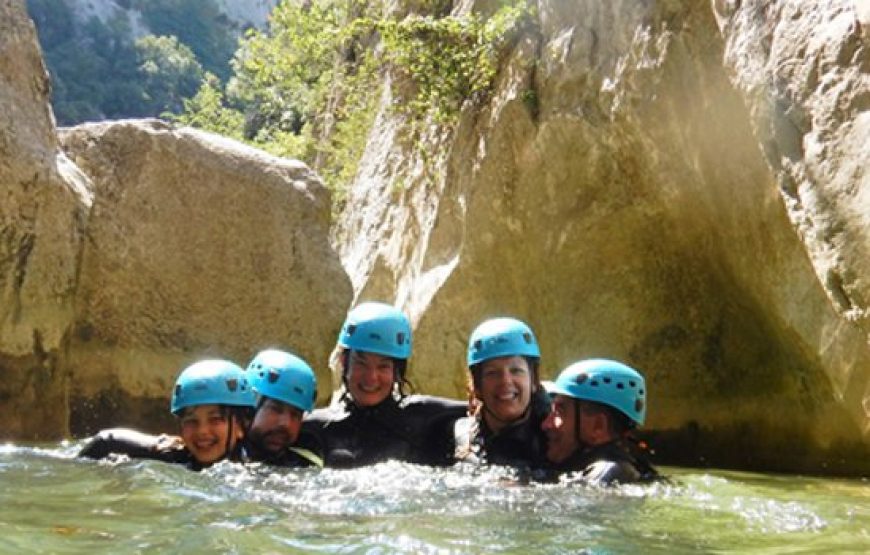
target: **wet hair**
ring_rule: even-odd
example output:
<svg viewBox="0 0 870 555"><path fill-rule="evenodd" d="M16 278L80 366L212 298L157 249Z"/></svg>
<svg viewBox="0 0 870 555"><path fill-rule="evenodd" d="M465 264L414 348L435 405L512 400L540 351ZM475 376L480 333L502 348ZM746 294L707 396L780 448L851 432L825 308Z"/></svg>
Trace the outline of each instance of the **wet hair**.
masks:
<svg viewBox="0 0 870 555"><path fill-rule="evenodd" d="M394 371L393 396L395 400L401 400L413 393L415 389L411 381L406 377L407 365L408 360L390 357L386 357L392 361ZM342 348L337 357L340 362L341 374L341 381L343 390L341 394L340 401L346 406L352 406L354 402L347 383L347 378L350 367L349 357L352 349Z"/></svg>

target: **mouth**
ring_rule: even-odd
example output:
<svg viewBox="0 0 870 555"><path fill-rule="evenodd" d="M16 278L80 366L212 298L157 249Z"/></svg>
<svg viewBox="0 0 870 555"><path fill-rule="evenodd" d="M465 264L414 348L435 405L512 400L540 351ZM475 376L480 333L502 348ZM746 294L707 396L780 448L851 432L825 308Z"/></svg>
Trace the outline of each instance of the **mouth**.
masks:
<svg viewBox="0 0 870 555"><path fill-rule="evenodd" d="M213 439L207 439L197 440L193 442L194 448L200 451L207 451L217 446L217 440L212 438Z"/></svg>
<svg viewBox="0 0 870 555"><path fill-rule="evenodd" d="M266 434L263 438L264 445L271 451L279 451L291 443L290 437L287 433L279 431L274 431Z"/></svg>
<svg viewBox="0 0 870 555"><path fill-rule="evenodd" d="M371 385L363 384L358 384L358 388L365 393L378 393L381 389L380 385L376 384Z"/></svg>
<svg viewBox="0 0 870 555"><path fill-rule="evenodd" d="M504 402L510 402L516 400L519 396L519 392L514 390L510 391L506 391L501 393L496 396L496 400Z"/></svg>

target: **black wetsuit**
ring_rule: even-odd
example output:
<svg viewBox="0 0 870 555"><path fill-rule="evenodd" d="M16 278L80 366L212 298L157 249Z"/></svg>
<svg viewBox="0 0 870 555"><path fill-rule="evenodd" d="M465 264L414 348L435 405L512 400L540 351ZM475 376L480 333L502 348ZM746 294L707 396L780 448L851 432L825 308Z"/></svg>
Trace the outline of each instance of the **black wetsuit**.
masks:
<svg viewBox="0 0 870 555"><path fill-rule="evenodd" d="M520 421L509 424L497 432L490 431L483 417L467 417L457 421L454 430L455 460L484 464L504 465L527 469L536 469L546 467L546 437L541 428L542 423L549 411L549 399L545 393L541 392L533 397L528 416Z"/></svg>
<svg viewBox="0 0 870 555"><path fill-rule="evenodd" d="M246 462L260 462L272 466L277 466L286 468L323 467L322 450L318 438L312 434L302 431L295 443L277 454L273 454L259 448L247 438L245 444Z"/></svg>
<svg viewBox="0 0 870 555"><path fill-rule="evenodd" d="M166 437L142 433L135 430L123 428L105 429L91 437L79 452L77 456L93 459L104 459L113 454L124 455L134 459L144 459L157 460L170 463L193 466L194 462L188 450L180 446L174 445L170 446L160 440Z"/></svg>
<svg viewBox="0 0 870 555"><path fill-rule="evenodd" d="M455 457L457 461L510 466L531 469L540 468L546 464L545 454L546 450L545 437L541 431L541 420L533 415L520 422L510 424L495 433L490 430L483 419L467 417L455 423Z"/></svg>
<svg viewBox="0 0 870 555"><path fill-rule="evenodd" d="M101 431L88 440L78 454L79 458L104 459L113 454L127 456L133 459L146 459L184 465L193 470L200 470L204 467L193 458L187 449L175 442L165 441L168 436L160 436L143 433L132 429L116 428ZM257 456L258 451L246 442L240 442L226 459L237 462L262 462L271 466L292 467L322 466L316 439L301 433L297 443L277 455L269 455Z"/></svg>
<svg viewBox="0 0 870 555"><path fill-rule="evenodd" d="M452 430L454 422L466 414L466 403L450 399L412 394L399 400L389 397L377 405L369 407L359 407L349 400L344 400L340 406L317 409L307 416L303 424L303 430L313 434L318 438L323 449L325 466L350 468L373 464L388 460L395 460L437 466L452 464Z"/></svg>
<svg viewBox="0 0 870 555"><path fill-rule="evenodd" d="M564 473L577 473L575 477L584 483L596 485L607 485L620 483L643 482L653 481L660 478L658 473L645 457L625 441L620 439L604 444L579 450L566 460L559 464L550 466L553 480Z"/></svg>

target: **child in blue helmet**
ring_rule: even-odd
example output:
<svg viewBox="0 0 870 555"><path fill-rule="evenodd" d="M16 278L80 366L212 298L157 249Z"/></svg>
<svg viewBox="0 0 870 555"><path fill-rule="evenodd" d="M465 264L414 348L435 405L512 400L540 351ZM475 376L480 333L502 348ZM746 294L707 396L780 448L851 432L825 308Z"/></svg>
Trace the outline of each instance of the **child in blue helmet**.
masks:
<svg viewBox="0 0 870 555"><path fill-rule="evenodd" d="M137 458L145 458L185 464L192 469L198 470L224 459L239 461L243 458L242 438L254 408L254 394L243 369L231 362L224 360L204 360L189 366L178 376L172 395L171 412L179 418L180 437L154 436L126 429L104 430L89 441L80 452L79 456L98 459L115 453Z"/></svg>
<svg viewBox="0 0 870 555"><path fill-rule="evenodd" d="M540 426L549 409L549 401L540 384L538 373L540 350L534 334L527 324L515 318L501 317L487 320L477 327L470 336L467 354L469 373L469 417L457 421L455 428L455 459L461 461L505 465L528 469L536 469L546 465L544 437Z"/></svg>
<svg viewBox="0 0 870 555"><path fill-rule="evenodd" d="M383 303L366 301L349 312L338 338L337 356L342 385L338 402L330 407L313 411L303 424L303 430L316 436L322 446L326 466L341 467L356 467L388 460L395 460L434 465L446 465L452 461L451 429L454 421L465 413L465 405L458 401L434 397L408 394L410 385L406 377L407 363L411 353L412 340L410 322L400 310Z"/></svg>
<svg viewBox="0 0 870 555"><path fill-rule="evenodd" d="M644 377L631 367L616 361L604 359L591 359L574 363L562 371L554 382L544 384L553 397L553 410L541 426L548 436L547 458L554 473L576 472L584 482L599 485L653 480L659 475L630 440L629 432L644 423L646 411L646 389Z"/></svg>
<svg viewBox="0 0 870 555"><path fill-rule="evenodd" d="M317 394L316 377L310 366L302 359L290 353L275 349L268 349L257 354L248 365L247 372L257 397L257 405L255 415L246 436L247 453L252 461L285 467L324 466L317 440L311 434L301 433L302 420L305 413L312 411Z"/></svg>

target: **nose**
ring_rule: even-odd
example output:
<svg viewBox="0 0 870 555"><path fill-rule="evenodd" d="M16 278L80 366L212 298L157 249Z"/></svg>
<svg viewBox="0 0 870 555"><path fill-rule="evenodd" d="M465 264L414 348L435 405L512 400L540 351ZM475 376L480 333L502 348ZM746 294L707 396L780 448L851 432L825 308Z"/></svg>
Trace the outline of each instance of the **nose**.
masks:
<svg viewBox="0 0 870 555"><path fill-rule="evenodd" d="M545 418L542 422L541 427L544 431L555 429L555 417L556 419L555 413L551 411Z"/></svg>

